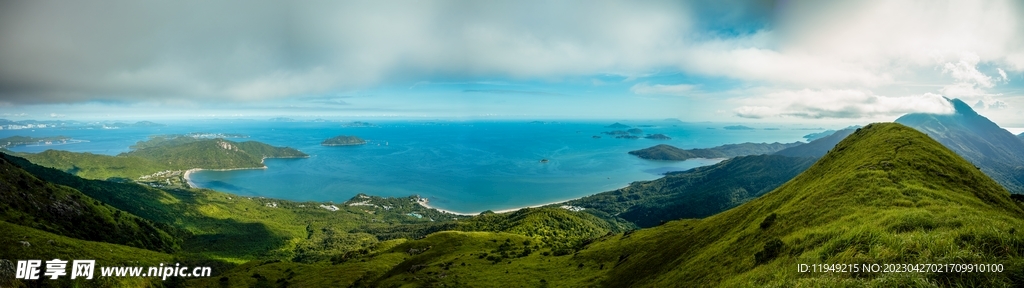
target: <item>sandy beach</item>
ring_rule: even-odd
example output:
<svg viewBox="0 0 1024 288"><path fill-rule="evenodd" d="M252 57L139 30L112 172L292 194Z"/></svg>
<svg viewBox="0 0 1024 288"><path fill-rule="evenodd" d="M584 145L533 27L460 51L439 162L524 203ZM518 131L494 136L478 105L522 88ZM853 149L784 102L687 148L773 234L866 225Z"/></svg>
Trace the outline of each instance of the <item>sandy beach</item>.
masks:
<svg viewBox="0 0 1024 288"><path fill-rule="evenodd" d="M421 197L417 204L426 208L432 209L451 214L468 216L472 216L479 215L482 211L475 213L468 213L456 212L439 208L433 207L429 205L429 199ZM547 203L522 207L514 208L499 210L491 210L495 213L507 213L517 211L521 209L530 208L534 208L546 206L565 202L577 199L579 198L573 198L564 200Z"/></svg>
<svg viewBox="0 0 1024 288"><path fill-rule="evenodd" d="M243 170L264 169L268 169L267 165L262 167L242 168L220 169L211 169L195 168L189 169L184 172L183 177L187 185L191 188L200 188L191 181L190 175L191 173L202 170L217 171L224 171Z"/></svg>

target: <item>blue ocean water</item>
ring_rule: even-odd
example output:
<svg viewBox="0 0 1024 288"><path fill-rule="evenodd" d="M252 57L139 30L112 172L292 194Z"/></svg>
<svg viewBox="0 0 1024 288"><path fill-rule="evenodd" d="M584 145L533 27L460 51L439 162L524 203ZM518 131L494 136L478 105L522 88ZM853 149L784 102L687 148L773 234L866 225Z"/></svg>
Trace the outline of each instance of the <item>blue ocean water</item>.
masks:
<svg viewBox="0 0 1024 288"><path fill-rule="evenodd" d="M113 155L130 150L129 146L152 135L196 132L248 134L251 138L234 141L254 140L277 146L294 147L312 156L306 159L266 159L267 169L224 171L201 171L191 174L192 182L201 187L247 196L260 196L301 201L346 201L358 193L400 197L415 195L429 198L432 206L456 212L471 213L536 205L571 199L624 187L633 181L657 179L665 172L683 170L716 163L719 159L696 159L685 161L655 161L640 159L626 152L661 144L668 144L682 148L703 148L732 143L753 142L794 142L813 130L782 129L726 130L725 124L658 121L632 121L623 123L639 127L646 134L660 133L670 136L672 140L632 139L616 139L600 132L622 129L604 128L612 122L566 121L537 123L525 121L401 121L374 122L377 127L344 127L340 122L278 122L247 120L210 120L169 123L166 127L104 130L62 130L48 129L0 131L0 137L18 135L35 137L62 135L89 142L62 145L22 146L12 150L24 152L36 152L53 149ZM354 135L367 140L368 145L327 147L318 143L336 135Z"/></svg>

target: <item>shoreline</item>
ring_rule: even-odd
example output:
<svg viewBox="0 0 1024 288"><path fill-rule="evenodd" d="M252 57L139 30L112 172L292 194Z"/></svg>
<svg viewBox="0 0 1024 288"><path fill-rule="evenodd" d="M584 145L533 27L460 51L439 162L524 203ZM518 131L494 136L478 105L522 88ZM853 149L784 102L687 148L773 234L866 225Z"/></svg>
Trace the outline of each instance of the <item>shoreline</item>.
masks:
<svg viewBox="0 0 1024 288"><path fill-rule="evenodd" d="M199 187L193 183L190 177L191 173L192 173L204 170L211 171L226 171L243 170L268 169L268 166L265 165L265 160L269 158L274 159L300 159L311 158L310 154L305 156L294 156L272 157L262 157L260 163L264 165L260 167L238 168L215 169L195 168L187 169L183 174L183 178L186 184L189 188L198 189L205 189L200 187Z"/></svg>
<svg viewBox="0 0 1024 288"><path fill-rule="evenodd" d="M198 189L207 189L205 188L199 187L193 183L190 177L192 173L204 170L211 171L224 171L245 170L268 169L267 165L262 167L240 168L215 169L196 168L192 168L185 171L182 176L189 188Z"/></svg>
<svg viewBox="0 0 1024 288"><path fill-rule="evenodd" d="M566 202L583 198L583 197L592 196L590 195L585 196L547 203L513 208L504 209L500 210L490 210L494 213L499 214L514 212L522 209L531 208L535 208L547 206ZM487 210L482 211L475 213L471 213L457 212L453 211L430 206L428 198L420 197L416 203L421 206L428 209L433 209L442 212L456 215L469 216L475 216ZM628 185L623 187L623 188L628 187Z"/></svg>

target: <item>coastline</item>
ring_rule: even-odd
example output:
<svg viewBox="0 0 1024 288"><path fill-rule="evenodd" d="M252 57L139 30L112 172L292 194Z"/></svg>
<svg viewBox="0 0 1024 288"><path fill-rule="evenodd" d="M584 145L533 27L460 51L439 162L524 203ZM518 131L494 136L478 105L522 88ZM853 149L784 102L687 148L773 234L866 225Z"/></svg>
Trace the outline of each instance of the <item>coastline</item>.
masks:
<svg viewBox="0 0 1024 288"><path fill-rule="evenodd" d="M191 179L190 175L195 172L204 170L213 171L224 171L245 170L268 169L267 165L262 167L240 168L215 169L193 168L186 170L183 174L183 178L186 184L191 188L201 188L194 184Z"/></svg>
<svg viewBox="0 0 1024 288"><path fill-rule="evenodd" d="M260 167L238 168L214 169L197 168L193 168L186 170L183 174L183 178L186 184L191 188L200 188L191 181L190 175L195 172L203 170L214 171L222 171L245 170L264 169L268 169L268 166L265 165L265 160L269 158L276 159L298 159L311 158L310 154L305 156L293 156L271 157L262 157L260 163L264 165Z"/></svg>
<svg viewBox="0 0 1024 288"><path fill-rule="evenodd" d="M574 198L542 204L533 205L499 210L492 210L492 212L500 214L505 213L514 212L522 209L531 208L535 208L547 206L566 202L582 198L588 196L584 196L580 197ZM437 210L441 212L457 215L468 216L474 216L478 215L484 211L482 211L475 213L468 213L451 211L431 206L430 207L428 198L420 197L416 203L424 208Z"/></svg>

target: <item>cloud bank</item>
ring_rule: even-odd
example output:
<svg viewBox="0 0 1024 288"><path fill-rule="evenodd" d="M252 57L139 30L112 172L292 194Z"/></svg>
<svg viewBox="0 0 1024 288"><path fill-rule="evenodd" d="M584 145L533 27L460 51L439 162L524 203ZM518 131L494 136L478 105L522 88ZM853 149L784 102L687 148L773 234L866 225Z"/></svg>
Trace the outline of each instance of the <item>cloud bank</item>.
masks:
<svg viewBox="0 0 1024 288"><path fill-rule="evenodd" d="M242 102L294 99L423 82L476 81L547 81L552 83L595 75L626 75L624 95L690 95L698 90L728 110L740 117L856 118L907 112L944 111L934 94L1014 107L998 90L1024 73L1024 4L1012 1L720 1L713 2L551 1L482 2L478 1L175 1L171 2L109 1L87 3L39 0L0 2L0 83L0 105L21 105L99 102L125 103ZM714 94L733 88L768 90L760 95ZM728 79L735 87L713 87L690 79ZM678 73L680 79L645 79L642 75ZM587 94L552 90L587 101Z"/></svg>

